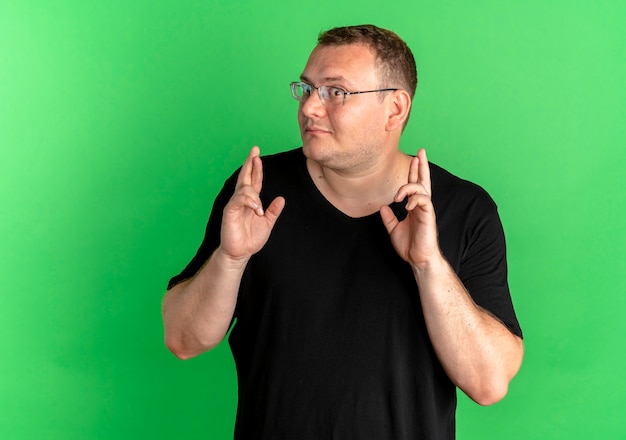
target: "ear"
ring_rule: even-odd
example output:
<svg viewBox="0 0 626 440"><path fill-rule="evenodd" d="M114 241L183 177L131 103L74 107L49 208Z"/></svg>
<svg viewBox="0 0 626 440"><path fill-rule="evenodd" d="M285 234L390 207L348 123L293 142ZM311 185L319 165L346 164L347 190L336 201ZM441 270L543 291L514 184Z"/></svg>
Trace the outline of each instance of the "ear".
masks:
<svg viewBox="0 0 626 440"><path fill-rule="evenodd" d="M411 98L408 92L402 89L398 89L386 98L387 104L387 122L385 127L387 131L391 132L399 128L402 132L405 122L408 118L412 103Z"/></svg>

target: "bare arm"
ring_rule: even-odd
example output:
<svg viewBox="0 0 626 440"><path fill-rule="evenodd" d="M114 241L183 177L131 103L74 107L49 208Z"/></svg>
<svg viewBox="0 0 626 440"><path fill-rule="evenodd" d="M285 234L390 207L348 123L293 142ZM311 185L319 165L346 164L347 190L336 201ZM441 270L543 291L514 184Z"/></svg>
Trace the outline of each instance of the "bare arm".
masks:
<svg viewBox="0 0 626 440"><path fill-rule="evenodd" d="M381 215L396 250L401 257L411 265L419 290L425 320L431 341L439 359L451 380L472 399L482 405L494 404L505 396L510 381L520 368L523 355L523 345L521 339L512 333L492 315L476 305L440 251L437 239L437 229L434 208L431 201L430 173L425 151L421 149L411 163L408 184L402 187L396 196L396 202L409 197L407 205L408 216L400 223L388 206L381 207Z"/></svg>
<svg viewBox="0 0 626 440"><path fill-rule="evenodd" d="M274 225L284 206L285 200L281 197L276 198L264 212L259 196L263 178L262 166L258 147L254 147L245 161L239 174L234 194L224 209L221 233L221 243L209 260L194 277L178 284L168 291L163 301L163 317L166 345L178 358L187 359L215 347L224 337L233 318L240 281L250 257L260 250L267 241Z"/></svg>
<svg viewBox="0 0 626 440"><path fill-rule="evenodd" d="M419 286L422 306L429 335L439 359L451 380L472 399L481 405L490 405L500 400L506 395L509 383L520 368L523 354L522 339L512 333L498 320L486 311L476 305L444 257L437 257L426 266L414 267L414 273Z"/></svg>

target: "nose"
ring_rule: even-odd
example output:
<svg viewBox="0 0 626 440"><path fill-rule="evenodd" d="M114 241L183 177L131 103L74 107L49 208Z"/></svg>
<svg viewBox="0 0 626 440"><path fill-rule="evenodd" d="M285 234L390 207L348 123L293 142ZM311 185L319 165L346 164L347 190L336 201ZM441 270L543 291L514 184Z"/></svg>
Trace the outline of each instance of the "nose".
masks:
<svg viewBox="0 0 626 440"><path fill-rule="evenodd" d="M312 92L308 99L301 104L301 110L304 116L311 117L319 117L325 113L325 108L318 88L315 88L315 92Z"/></svg>

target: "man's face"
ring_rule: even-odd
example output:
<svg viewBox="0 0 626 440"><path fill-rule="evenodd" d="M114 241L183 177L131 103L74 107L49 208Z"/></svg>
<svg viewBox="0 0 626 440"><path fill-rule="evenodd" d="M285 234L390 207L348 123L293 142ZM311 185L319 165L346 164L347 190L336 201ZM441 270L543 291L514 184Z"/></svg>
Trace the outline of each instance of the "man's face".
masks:
<svg viewBox="0 0 626 440"><path fill-rule="evenodd" d="M386 138L384 105L379 93L347 95L344 104L334 105L326 100L323 104L317 91L313 90L311 96L299 106L298 119L305 155L323 166L339 169L357 171L361 168L365 168L378 159ZM381 85L374 53L367 46L359 44L336 46L319 46L314 49L301 76L302 81L314 86L332 86L339 87L349 92L374 90L386 85Z"/></svg>

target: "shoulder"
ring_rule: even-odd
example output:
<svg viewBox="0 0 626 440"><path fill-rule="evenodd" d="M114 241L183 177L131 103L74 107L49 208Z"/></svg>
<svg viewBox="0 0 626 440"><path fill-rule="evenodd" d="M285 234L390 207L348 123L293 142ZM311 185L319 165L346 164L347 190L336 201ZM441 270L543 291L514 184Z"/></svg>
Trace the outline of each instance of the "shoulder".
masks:
<svg viewBox="0 0 626 440"><path fill-rule="evenodd" d="M492 268L485 269L484 265L505 261L505 245L504 232L496 204L487 191L477 184L456 176L442 168L431 164L432 199L436 214L440 245L442 251L469 291L475 296L482 286L470 280L479 272L491 273ZM506 268L504 268L504 276L506 279Z"/></svg>
<svg viewBox="0 0 626 440"><path fill-rule="evenodd" d="M495 202L486 190L482 187L475 183L457 176L436 164L430 163L431 180L433 204L437 207L442 208L447 208L454 207L467 209L472 206L476 206L481 208L481 210L497 210Z"/></svg>

